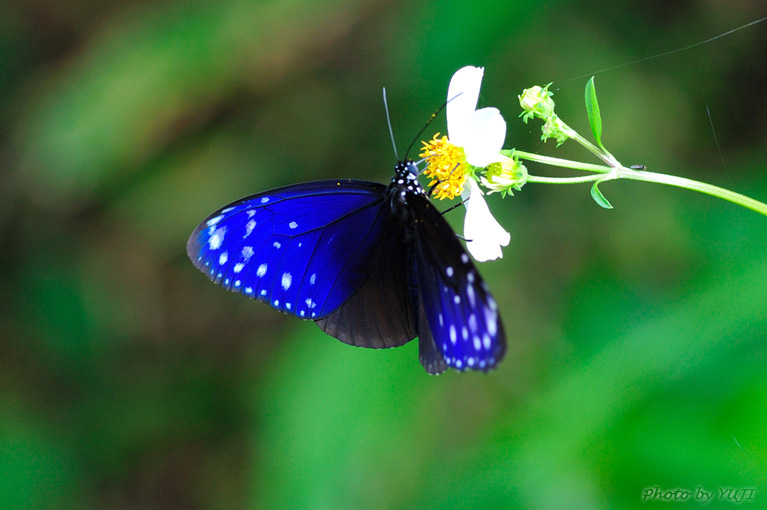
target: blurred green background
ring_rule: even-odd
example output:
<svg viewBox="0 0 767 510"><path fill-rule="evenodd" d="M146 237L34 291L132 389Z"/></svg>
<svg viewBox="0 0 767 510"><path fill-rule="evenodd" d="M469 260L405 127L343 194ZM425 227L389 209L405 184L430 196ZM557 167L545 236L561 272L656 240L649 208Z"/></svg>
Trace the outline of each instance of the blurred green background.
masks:
<svg viewBox="0 0 767 510"><path fill-rule="evenodd" d="M0 4L0 500L3 508L317 508L429 508L632 509L676 504L642 502L645 488L691 489L717 492L707 508L732 508L718 499L718 488L756 488L753 508L767 503L767 218L711 197L651 184L619 182L600 187L616 209L600 210L584 187L528 186L511 199L489 198L491 208L513 237L501 261L480 265L501 307L510 345L507 358L494 373L427 375L418 362L416 342L386 352L353 348L327 337L313 324L296 320L211 284L185 257L185 239L207 214L241 196L305 180L347 177L389 182L394 162L380 94L386 85L394 130L401 151L445 98L450 75L464 65L486 66L481 104L500 107L508 122L507 146L593 161L573 144L541 144L538 124L521 124L517 96L524 87L552 82L560 116L585 135L589 134L583 103L583 87L592 73L702 41L767 14L762 1L640 0L611 2L286 0L156 1L35 0ZM608 70L596 76L607 147L626 164L707 181L767 202L767 22L691 50ZM446 129L440 117L426 135ZM530 165L533 174L561 175ZM448 215L459 228L462 214Z"/></svg>

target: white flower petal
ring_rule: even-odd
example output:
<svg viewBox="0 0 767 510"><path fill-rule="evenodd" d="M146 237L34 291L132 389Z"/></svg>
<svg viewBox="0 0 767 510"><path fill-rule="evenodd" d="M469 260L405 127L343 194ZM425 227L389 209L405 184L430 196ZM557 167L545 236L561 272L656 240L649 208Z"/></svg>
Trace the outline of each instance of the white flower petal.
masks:
<svg viewBox="0 0 767 510"><path fill-rule="evenodd" d="M470 133L464 146L467 163L477 167L485 167L494 162L502 161L504 157L499 153L505 141L506 131L506 124L498 109L494 108L484 108L474 112L467 124L470 126Z"/></svg>
<svg viewBox="0 0 767 510"><path fill-rule="evenodd" d="M467 66L456 71L451 79L448 89L446 112L449 140L456 146L463 147L465 138L470 129L466 122L467 118L474 114L478 101L484 69L471 66Z"/></svg>
<svg viewBox="0 0 767 510"><path fill-rule="evenodd" d="M469 199L466 203L466 214L464 220L464 235L469 252L478 261L482 262L503 257L501 246L508 246L510 239L510 235L500 225L492 215L477 184L473 179L468 178L462 195L465 199L467 194Z"/></svg>

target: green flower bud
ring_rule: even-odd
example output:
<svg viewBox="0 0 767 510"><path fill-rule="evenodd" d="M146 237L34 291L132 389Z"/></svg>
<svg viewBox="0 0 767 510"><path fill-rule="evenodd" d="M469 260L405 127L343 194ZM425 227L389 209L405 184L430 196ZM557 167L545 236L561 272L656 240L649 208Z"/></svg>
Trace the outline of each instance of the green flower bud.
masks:
<svg viewBox="0 0 767 510"><path fill-rule="evenodd" d="M537 117L546 120L554 114L554 110L555 104L552 98L553 93L548 90L550 84L545 87L535 86L529 89L525 89L519 99L520 105L524 111L521 116L525 122L532 117Z"/></svg>
<svg viewBox="0 0 767 510"><path fill-rule="evenodd" d="M547 119L542 128L542 133L541 140L545 141L549 138L556 138L558 147L568 139L571 138L573 133L570 127L560 120L558 116L554 115Z"/></svg>
<svg viewBox="0 0 767 510"><path fill-rule="evenodd" d="M489 190L489 194L500 192L505 196L507 193L513 194L512 190L519 190L527 181L528 172L525 166L517 160L510 158L505 158L503 161L491 164L481 178L482 184Z"/></svg>

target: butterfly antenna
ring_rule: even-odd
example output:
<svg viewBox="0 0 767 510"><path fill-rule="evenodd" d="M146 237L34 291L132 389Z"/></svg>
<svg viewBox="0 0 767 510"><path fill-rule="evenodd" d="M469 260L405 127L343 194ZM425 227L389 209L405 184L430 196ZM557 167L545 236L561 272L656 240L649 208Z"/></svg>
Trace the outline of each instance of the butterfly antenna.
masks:
<svg viewBox="0 0 767 510"><path fill-rule="evenodd" d="M438 108L431 116L427 122L424 126L414 138L407 150L405 154L405 159L407 159L407 155L417 140L421 135L433 121L437 116L450 102L458 97L464 93L460 92L453 97L449 99ZM419 163L425 160L427 158L423 158Z"/></svg>
<svg viewBox="0 0 767 510"><path fill-rule="evenodd" d="M434 112L426 123L423 127L414 138L406 151L405 155L405 159L407 159L407 155L412 148L415 143L420 137L423 133L434 120L441 111L445 108L449 101L446 101Z"/></svg>
<svg viewBox="0 0 767 510"><path fill-rule="evenodd" d="M383 89L383 100L385 108L387 123L390 135L393 148L395 155L395 159L399 160L398 154L394 137L393 132L388 106L385 86Z"/></svg>

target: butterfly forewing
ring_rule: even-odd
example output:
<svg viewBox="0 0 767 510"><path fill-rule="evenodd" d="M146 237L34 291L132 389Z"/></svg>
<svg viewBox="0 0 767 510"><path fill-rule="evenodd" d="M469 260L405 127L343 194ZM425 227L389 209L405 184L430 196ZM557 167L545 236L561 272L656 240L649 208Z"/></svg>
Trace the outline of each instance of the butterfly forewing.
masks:
<svg viewBox="0 0 767 510"><path fill-rule="evenodd" d="M504 357L506 346L505 335L495 300L461 244L446 221L428 200L420 195L409 199L415 220L418 282L421 298L423 319L419 323L419 332L423 337L419 345L421 362L430 374L444 370L444 365L460 370L490 370ZM443 363L438 359L437 354L441 355Z"/></svg>
<svg viewBox="0 0 767 510"><path fill-rule="evenodd" d="M305 319L318 319L333 313L360 288L371 272L390 227L390 220L383 205L386 187L377 183L347 180L313 182L281 188L245 198L221 209L200 224L189 239L187 246L188 255L198 268L217 284L268 303L279 310Z"/></svg>

